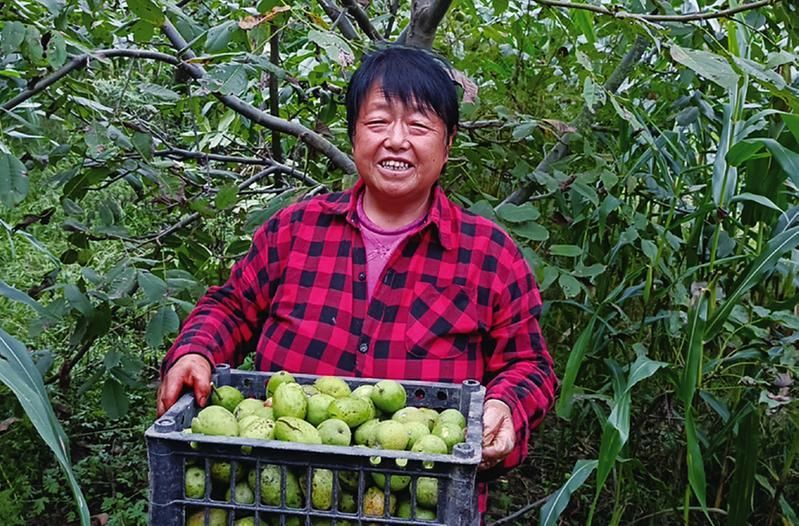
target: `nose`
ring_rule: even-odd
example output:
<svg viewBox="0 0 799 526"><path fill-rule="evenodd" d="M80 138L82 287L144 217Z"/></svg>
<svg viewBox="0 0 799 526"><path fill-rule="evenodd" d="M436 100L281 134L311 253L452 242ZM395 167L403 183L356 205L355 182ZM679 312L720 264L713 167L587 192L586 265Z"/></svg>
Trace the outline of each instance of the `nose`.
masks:
<svg viewBox="0 0 799 526"><path fill-rule="evenodd" d="M401 122L393 122L386 130L386 136L384 142L387 148L394 149L403 149L407 148L409 144L408 139L408 131L406 126Z"/></svg>

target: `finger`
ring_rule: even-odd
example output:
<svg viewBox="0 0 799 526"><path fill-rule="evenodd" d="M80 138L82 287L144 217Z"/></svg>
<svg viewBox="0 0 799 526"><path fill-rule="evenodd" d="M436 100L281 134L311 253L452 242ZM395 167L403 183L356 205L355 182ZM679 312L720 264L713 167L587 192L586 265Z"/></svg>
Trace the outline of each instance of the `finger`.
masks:
<svg viewBox="0 0 799 526"><path fill-rule="evenodd" d="M182 383L176 374L167 374L162 382L162 394L160 400L164 412L176 402L182 388Z"/></svg>
<svg viewBox="0 0 799 526"><path fill-rule="evenodd" d="M204 407L211 390L210 382L210 378L202 374L195 373L193 376L193 389L195 397L200 407Z"/></svg>

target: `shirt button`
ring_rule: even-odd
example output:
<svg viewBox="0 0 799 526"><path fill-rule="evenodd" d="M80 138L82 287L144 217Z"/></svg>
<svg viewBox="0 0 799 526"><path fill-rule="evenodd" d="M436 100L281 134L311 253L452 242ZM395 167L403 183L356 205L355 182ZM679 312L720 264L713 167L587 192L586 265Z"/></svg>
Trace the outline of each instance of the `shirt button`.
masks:
<svg viewBox="0 0 799 526"><path fill-rule="evenodd" d="M368 343L364 342L362 342L359 346L358 348L359 352L364 353L366 353L368 350Z"/></svg>
<svg viewBox="0 0 799 526"><path fill-rule="evenodd" d="M365 281L366 279L366 275L364 272L360 272L358 275L358 279L361 281Z"/></svg>

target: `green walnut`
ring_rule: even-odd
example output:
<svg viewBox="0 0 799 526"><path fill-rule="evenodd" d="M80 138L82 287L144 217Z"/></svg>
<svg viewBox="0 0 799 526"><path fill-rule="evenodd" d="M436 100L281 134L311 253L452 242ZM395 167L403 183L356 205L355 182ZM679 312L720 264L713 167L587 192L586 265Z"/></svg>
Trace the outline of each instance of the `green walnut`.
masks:
<svg viewBox="0 0 799 526"><path fill-rule="evenodd" d="M455 409L446 409L440 413L438 419L438 423L450 423L455 424L462 428L466 428L466 418L459 410Z"/></svg>
<svg viewBox="0 0 799 526"><path fill-rule="evenodd" d="M296 383L284 383L278 386L272 398L272 408L276 419L287 416L303 419L306 417L308 404L308 400L300 385Z"/></svg>
<svg viewBox="0 0 799 526"><path fill-rule="evenodd" d="M348 425L340 419L330 418L320 423L317 428L323 444L342 446L349 446L352 438L352 433Z"/></svg>
<svg viewBox="0 0 799 526"><path fill-rule="evenodd" d="M226 385L226 386L213 387L211 397L211 404L214 405L223 407L232 413L235 409L244 399L244 395L235 387Z"/></svg>
<svg viewBox="0 0 799 526"><path fill-rule="evenodd" d="M376 444L376 433L377 427L380 422L377 418L366 421L355 429L354 440L356 444L369 447L374 447Z"/></svg>
<svg viewBox="0 0 799 526"><path fill-rule="evenodd" d="M236 407L233 412L234 416L241 422L246 416L253 415L272 420L274 420L273 410L269 407L265 406L263 401L255 398L248 398L241 401Z"/></svg>
<svg viewBox="0 0 799 526"><path fill-rule="evenodd" d="M384 515L386 502L384 490L373 486L367 489L363 498L363 513L368 516L382 517ZM397 499L394 494L390 495L388 500L389 506L389 514L394 514L396 509Z"/></svg>
<svg viewBox="0 0 799 526"><path fill-rule="evenodd" d="M399 382L392 380L382 380L376 383L372 392L371 398L377 408L387 413L393 413L405 407L407 396L405 389Z"/></svg>
<svg viewBox="0 0 799 526"><path fill-rule="evenodd" d="M286 371L279 371L272 375L267 383L267 397L272 397L279 386L284 383L296 383L295 377Z"/></svg>
<svg viewBox="0 0 799 526"><path fill-rule="evenodd" d="M454 445L463 442L465 438L465 429L457 425L457 424L439 421L433 429L431 433L436 436L440 437L447 445L449 453L451 452Z"/></svg>
<svg viewBox="0 0 799 526"><path fill-rule="evenodd" d="M438 481L436 478L428 477L418 477L416 485L416 497L418 505L428 508L435 509L438 501Z"/></svg>
<svg viewBox="0 0 799 526"><path fill-rule="evenodd" d="M324 393L334 397L335 398L342 398L350 395L351 390L348 384L341 378L330 376L326 376L315 379L314 385L320 393Z"/></svg>
<svg viewBox="0 0 799 526"><path fill-rule="evenodd" d="M329 418L329 406L336 398L326 393L319 393L308 398L307 405L307 411L305 419L314 426L317 426L321 423Z"/></svg>
<svg viewBox="0 0 799 526"><path fill-rule="evenodd" d="M337 399L330 404L328 411L330 417L339 419L343 421L351 428L355 428L373 417L372 409L367 401L359 398L347 397Z"/></svg>
<svg viewBox="0 0 799 526"><path fill-rule="evenodd" d="M299 418L285 416L278 419L275 425L274 437L278 440L292 442L315 444L322 444L322 440L319 431L311 424Z"/></svg>
<svg viewBox="0 0 799 526"><path fill-rule="evenodd" d="M200 499L205 496L205 474L204 470L198 467L189 467L185 473L185 494L187 498Z"/></svg>
<svg viewBox="0 0 799 526"><path fill-rule="evenodd" d="M192 420L191 428L193 433L198 433L207 435L224 436L238 436L238 424L234 415L222 406L215 406L211 405L201 410Z"/></svg>
<svg viewBox="0 0 799 526"><path fill-rule="evenodd" d="M404 450L407 446L409 438L408 432L405 425L399 422L393 420L381 421L377 426L375 440L378 447L391 450Z"/></svg>
<svg viewBox="0 0 799 526"><path fill-rule="evenodd" d="M225 510L213 508L208 510L208 516L209 520L207 524L209 526L226 526L228 523L228 515ZM187 519L186 526L206 526L205 518L206 510L201 510L194 513Z"/></svg>
<svg viewBox="0 0 799 526"><path fill-rule="evenodd" d="M253 504L255 501L255 496L253 491L245 481L236 483L233 494L229 488L226 493L226 500L230 501L233 500L237 503L248 504ZM235 499L230 499L232 495Z"/></svg>
<svg viewBox="0 0 799 526"><path fill-rule="evenodd" d="M417 506L415 512L415 517L412 513L411 502L408 500L403 500L398 504L396 517L407 519L415 518L416 520L427 521L434 521L437 517L435 511L427 509Z"/></svg>
<svg viewBox="0 0 799 526"><path fill-rule="evenodd" d="M275 506L281 505L281 477L283 469L279 466L270 464L264 467L261 472L261 499L264 504ZM286 469L286 506L293 508L298 508L303 506L303 495L297 477L290 471ZM251 471L248 477L248 484L250 488L254 490L256 483L256 471Z"/></svg>

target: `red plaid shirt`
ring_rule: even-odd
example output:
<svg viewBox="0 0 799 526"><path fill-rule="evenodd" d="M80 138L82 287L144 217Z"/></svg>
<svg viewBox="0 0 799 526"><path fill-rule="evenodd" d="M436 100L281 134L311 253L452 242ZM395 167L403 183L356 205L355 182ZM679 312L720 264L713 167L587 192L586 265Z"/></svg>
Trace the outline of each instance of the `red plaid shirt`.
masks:
<svg viewBox="0 0 799 526"><path fill-rule="evenodd" d="M162 374L183 354L200 353L212 363L240 364L247 352L255 351L255 366L260 370L285 370L296 373L452 382L478 378L487 386L486 399L498 399L510 406L517 435L517 446L501 467L510 470L526 457L530 433L553 403L556 378L537 319L541 309L541 300L530 269L513 240L493 222L465 211L448 200L438 185L434 187L434 199L426 220L397 247L384 269L370 302L367 298L367 262L356 210L356 197L363 187L361 180L352 190L303 200L280 211L256 232L249 253L233 267L229 280L222 287L211 287L185 322L184 327L162 364Z"/></svg>

